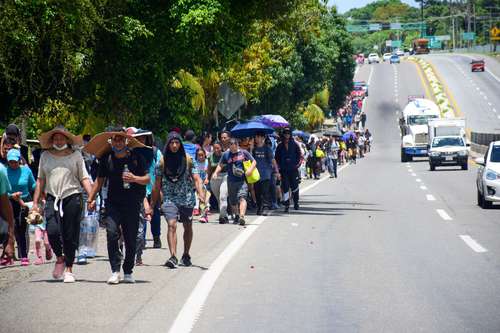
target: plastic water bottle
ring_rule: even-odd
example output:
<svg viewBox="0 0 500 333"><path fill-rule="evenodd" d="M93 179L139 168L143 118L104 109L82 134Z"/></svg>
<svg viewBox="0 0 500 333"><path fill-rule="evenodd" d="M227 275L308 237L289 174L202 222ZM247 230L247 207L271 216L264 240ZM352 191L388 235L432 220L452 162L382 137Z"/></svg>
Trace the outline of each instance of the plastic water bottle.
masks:
<svg viewBox="0 0 500 333"><path fill-rule="evenodd" d="M123 188L126 189L130 189L130 183L128 182L123 181ZM123 173L128 173L129 171L128 165L126 163L124 166Z"/></svg>

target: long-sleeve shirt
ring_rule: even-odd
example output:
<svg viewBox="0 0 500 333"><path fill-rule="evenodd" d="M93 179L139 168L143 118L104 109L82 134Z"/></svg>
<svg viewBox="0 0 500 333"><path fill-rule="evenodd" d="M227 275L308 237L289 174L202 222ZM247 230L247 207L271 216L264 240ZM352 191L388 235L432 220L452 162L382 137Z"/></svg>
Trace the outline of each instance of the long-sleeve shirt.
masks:
<svg viewBox="0 0 500 333"><path fill-rule="evenodd" d="M301 163L303 158L300 149L299 145L291 138L288 143L288 148L282 141L277 147L275 155L275 159L281 172L292 171L298 169Z"/></svg>

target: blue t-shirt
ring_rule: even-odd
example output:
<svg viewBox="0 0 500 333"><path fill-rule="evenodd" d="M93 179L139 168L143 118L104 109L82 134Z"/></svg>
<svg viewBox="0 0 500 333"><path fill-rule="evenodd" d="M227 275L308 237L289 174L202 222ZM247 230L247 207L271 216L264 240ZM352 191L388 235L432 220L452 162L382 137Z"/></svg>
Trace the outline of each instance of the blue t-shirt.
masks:
<svg viewBox="0 0 500 333"><path fill-rule="evenodd" d="M16 169L7 168L7 173L9 181L11 185L11 191L8 193L11 194L17 192L22 192L21 198L24 200L30 198L30 192L34 190L36 186L36 182L32 173L29 167L23 165Z"/></svg>
<svg viewBox="0 0 500 333"><path fill-rule="evenodd" d="M185 152L190 156L192 161L195 162L196 160L196 151L199 147L198 145L190 142L184 142L183 144Z"/></svg>
<svg viewBox="0 0 500 333"><path fill-rule="evenodd" d="M161 161L163 156L160 150L156 148L156 156L154 156L153 160L149 167L150 182L146 185L146 195L151 195L156 179L156 169L159 165Z"/></svg>
<svg viewBox="0 0 500 333"><path fill-rule="evenodd" d="M244 181L245 177L245 172L243 162L247 160L253 161L254 159L248 151L239 149L237 153L233 153L229 150L223 153L220 162L219 162L221 166L227 166L228 176L228 181L237 182Z"/></svg>
<svg viewBox="0 0 500 333"><path fill-rule="evenodd" d="M271 179L273 168L272 162L274 157L272 149L268 146L264 145L263 147L258 147L254 148L253 153L254 158L257 162L257 168L259 172L260 176L260 180L267 180Z"/></svg>
<svg viewBox="0 0 500 333"><path fill-rule="evenodd" d="M10 193L11 188L9 180L8 181L7 171L4 165L2 164L0 164L0 195L3 195L8 193L9 191Z"/></svg>

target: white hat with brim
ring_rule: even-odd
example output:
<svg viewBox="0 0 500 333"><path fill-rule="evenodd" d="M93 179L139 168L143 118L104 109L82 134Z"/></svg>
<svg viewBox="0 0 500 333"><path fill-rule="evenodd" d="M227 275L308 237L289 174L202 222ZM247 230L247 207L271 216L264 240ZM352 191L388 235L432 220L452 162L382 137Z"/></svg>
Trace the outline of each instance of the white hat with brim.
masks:
<svg viewBox="0 0 500 333"><path fill-rule="evenodd" d="M84 147L83 150L88 153L94 155L98 158L100 158L112 150L110 139L116 136L122 136L128 139L127 147L132 148L147 148L149 147L143 144L133 137L125 132L104 132L94 136Z"/></svg>
<svg viewBox="0 0 500 333"><path fill-rule="evenodd" d="M78 135L78 136L71 133L63 127L57 127L49 131L41 134L39 138L40 145L42 149L48 149L52 148L53 142L53 136L56 134L61 134L65 136L68 140L68 144L72 146L83 146L83 140L82 136Z"/></svg>

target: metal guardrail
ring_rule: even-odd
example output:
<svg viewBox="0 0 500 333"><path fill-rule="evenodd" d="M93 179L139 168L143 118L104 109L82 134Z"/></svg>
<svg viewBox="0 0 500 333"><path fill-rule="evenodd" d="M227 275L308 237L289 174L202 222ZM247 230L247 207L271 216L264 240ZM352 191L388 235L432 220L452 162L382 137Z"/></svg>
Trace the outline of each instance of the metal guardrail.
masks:
<svg viewBox="0 0 500 333"><path fill-rule="evenodd" d="M471 132L471 142L478 145L482 145L487 146L493 141L500 141L500 133L485 133Z"/></svg>

